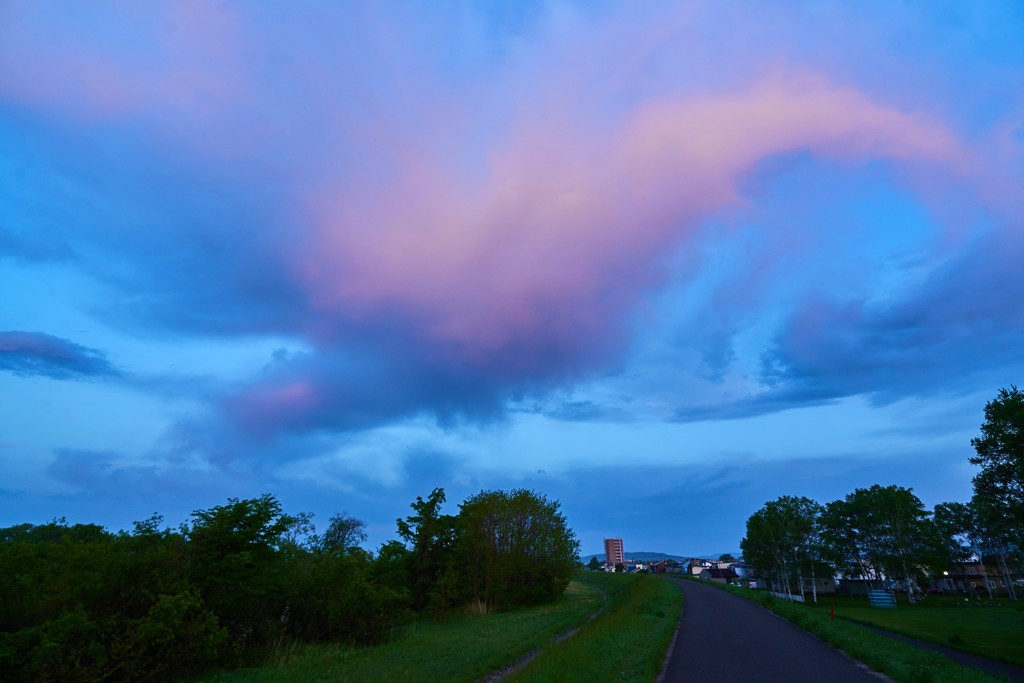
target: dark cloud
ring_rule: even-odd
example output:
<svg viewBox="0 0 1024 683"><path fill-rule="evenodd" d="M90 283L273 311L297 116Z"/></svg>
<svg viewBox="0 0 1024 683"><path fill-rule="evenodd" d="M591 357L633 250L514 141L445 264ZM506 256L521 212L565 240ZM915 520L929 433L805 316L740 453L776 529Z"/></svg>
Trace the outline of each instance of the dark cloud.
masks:
<svg viewBox="0 0 1024 683"><path fill-rule="evenodd" d="M85 520L107 525L113 529L128 529L132 522L146 518L154 512L163 515L172 526L185 521L193 510L203 509L222 504L228 497L253 498L270 491L287 499L288 511L302 511L310 509L300 494L286 495L296 486L251 468L215 468L168 462L142 463L123 453L112 451L80 449L58 449L46 470L47 476L67 487L65 492L50 494L48 508L66 511L69 518L81 516ZM298 486L300 490L311 486L306 481ZM328 497L326 491L317 496L325 501ZM339 494L335 487L331 492L336 498Z"/></svg>
<svg viewBox="0 0 1024 683"><path fill-rule="evenodd" d="M0 258L7 257L29 262L62 261L74 259L74 253L65 240L55 236L33 235L24 235L0 225Z"/></svg>
<svg viewBox="0 0 1024 683"><path fill-rule="evenodd" d="M863 302L836 303L820 298L809 299L791 317L764 358L762 378L773 390L752 405L771 409L787 403L803 404L808 400L826 400L864 393L880 403L912 396L926 396L941 393L959 394L984 386L1014 383L1024 369L1024 360L1018 351L1024 347L1024 269L1024 242L1010 233L994 233L975 243L934 272L920 287L910 290L888 305Z"/></svg>
<svg viewBox="0 0 1024 683"><path fill-rule="evenodd" d="M108 493L117 488L116 484L109 486L108 481L111 477L112 468L111 461L117 458L116 454L109 452L69 449L63 449L56 452L54 460L47 468L47 473L56 480L74 487L99 492Z"/></svg>
<svg viewBox="0 0 1024 683"><path fill-rule="evenodd" d="M446 489L448 500L446 511L454 513L459 502L483 488L476 480L463 480L458 474L463 464L458 457L436 450L413 448L399 465L401 475L390 484L368 476L341 456L334 462L320 462L317 476L281 478L269 468L253 467L253 462L216 464L198 469L182 462L141 464L119 452L78 449L58 449L46 471L49 477L69 488L67 492L32 498L32 503L46 509L58 509L71 520L105 524L112 529L124 529L155 512L163 516L171 527L186 521L192 511L222 504L228 497L253 498L268 492L278 497L287 512L314 512L316 524L325 524L332 514L345 510L370 524L370 549L396 536L395 519L411 513L409 506L417 496L427 496L435 486ZM33 507L21 504L4 508L0 524L45 521ZM23 495L18 492L0 490L0 501L16 502ZM316 451L313 444L304 444L307 451Z"/></svg>
<svg viewBox="0 0 1024 683"><path fill-rule="evenodd" d="M0 369L20 375L48 377L54 379L83 379L97 377L118 377L122 373L109 362L102 351L86 347L62 338L39 332L3 331L0 335Z"/></svg>
<svg viewBox="0 0 1024 683"><path fill-rule="evenodd" d="M426 449L416 449L408 454L404 463L404 480L414 487L429 486L433 481L437 487L448 485L459 473L461 461L451 454L441 451Z"/></svg>
<svg viewBox="0 0 1024 683"><path fill-rule="evenodd" d="M836 457L800 458L772 461L757 460L746 454L717 453L706 462L671 465L633 465L588 467L545 479L543 491L561 501L582 542L582 553L601 552L601 540L606 537L623 537L628 549L699 555L738 551L747 518L765 503L782 495L806 496L823 503L838 499L860 487L895 484L914 488L928 507L946 500L964 500L970 496L970 481L963 473L964 453L899 454L883 453L847 453Z"/></svg>
<svg viewBox="0 0 1024 683"><path fill-rule="evenodd" d="M519 405L514 408L516 413L535 414L542 415L553 420L569 422L631 422L638 418L628 408L628 403L624 406L611 406L596 400L585 399L581 400L560 400L556 399L547 401L534 401Z"/></svg>
<svg viewBox="0 0 1024 683"><path fill-rule="evenodd" d="M800 407L811 407L827 405L835 402L843 396L840 392L819 387L797 386L792 388L778 389L771 389L741 399L710 402L705 405L691 405L674 410L673 420L680 422L688 422L710 420L736 420L768 414Z"/></svg>
<svg viewBox="0 0 1024 683"><path fill-rule="evenodd" d="M428 413L437 417L442 424L451 424L463 419L481 420L496 419L501 415L505 387L488 376L469 367L460 367L418 356L414 350L403 354L391 354L372 351L336 350L297 354L285 360L279 359L270 365L258 379L241 390L223 398L219 405L232 423L246 433L260 437L325 429L343 431L371 428L405 416Z"/></svg>
<svg viewBox="0 0 1024 683"><path fill-rule="evenodd" d="M483 489L530 488L560 502L569 523L581 540L583 553L599 552L604 537L623 537L629 549L686 554L737 552L747 518L767 501L783 495L806 496L823 503L840 498L861 486L897 484L913 488L927 505L970 497L971 483L963 468L969 447L963 449L929 449L925 452L845 452L826 457L763 460L746 453L708 451L706 461L657 464L632 463L596 465L567 470L519 473L482 472L460 456L427 447L412 447L397 463L397 478L367 476L365 463L350 461L357 454L339 455L332 460L318 459L315 476L283 478L268 471L230 465L197 470L183 464L139 465L114 452L64 449L57 452L47 472L72 491L30 500L39 510L23 503L18 492L0 491L0 500L9 501L0 523L41 522L56 509L73 520L101 523L118 530L157 511L172 525L187 520L190 511L222 504L227 497L255 497L268 491L278 497L288 512L310 511L320 524L342 509L370 524L370 548L395 537L395 519L410 514L409 504L439 486L447 492L446 512L455 513L459 502Z"/></svg>

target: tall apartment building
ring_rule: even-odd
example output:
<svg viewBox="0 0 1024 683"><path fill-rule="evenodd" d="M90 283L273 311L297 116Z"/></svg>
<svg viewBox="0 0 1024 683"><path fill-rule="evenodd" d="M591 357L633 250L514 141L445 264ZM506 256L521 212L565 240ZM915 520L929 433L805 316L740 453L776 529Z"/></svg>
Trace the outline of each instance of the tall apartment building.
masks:
<svg viewBox="0 0 1024 683"><path fill-rule="evenodd" d="M606 563L613 565L619 563L625 564L625 559L623 541L620 537L615 539L604 539Z"/></svg>

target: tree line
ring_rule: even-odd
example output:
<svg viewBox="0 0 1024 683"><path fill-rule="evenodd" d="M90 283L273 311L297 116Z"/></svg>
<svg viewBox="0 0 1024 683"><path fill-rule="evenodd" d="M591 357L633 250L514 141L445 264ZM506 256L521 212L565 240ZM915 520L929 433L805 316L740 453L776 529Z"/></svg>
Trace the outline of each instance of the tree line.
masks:
<svg viewBox="0 0 1024 683"><path fill-rule="evenodd" d="M981 468L973 479L974 494L969 502L942 502L929 511L911 489L895 485L858 488L841 499L823 505L806 497L784 496L767 503L747 519L745 536L741 543L745 559L776 591L804 593L805 579L810 579L812 597L816 599L815 576L831 576L837 571L879 583L884 577L905 591L912 603L928 575L934 576L976 557L981 564L984 587L992 598L989 571L1001 576L1010 598L1017 600L1011 569L1024 563L1024 394L1016 386L1002 390L986 406L980 436L971 440L976 454L968 460Z"/></svg>
<svg viewBox="0 0 1024 683"><path fill-rule="evenodd" d="M459 608L478 613L553 600L562 593L576 567L579 546L557 503L530 490L482 491L462 502L456 515L443 515L444 489L434 489L426 499L416 498L410 516L396 521L399 539L383 544L375 554L364 550L365 523L343 513L331 517L325 530L318 534L310 514L289 515L271 494L196 511L177 529L164 528L161 516L135 523L132 530L112 533L95 524L68 524L64 518L40 525L24 524L0 529L0 665L4 681L168 680L193 675L210 668L259 663L274 645L287 640L372 644L389 639L399 626L423 614L442 620Z"/></svg>

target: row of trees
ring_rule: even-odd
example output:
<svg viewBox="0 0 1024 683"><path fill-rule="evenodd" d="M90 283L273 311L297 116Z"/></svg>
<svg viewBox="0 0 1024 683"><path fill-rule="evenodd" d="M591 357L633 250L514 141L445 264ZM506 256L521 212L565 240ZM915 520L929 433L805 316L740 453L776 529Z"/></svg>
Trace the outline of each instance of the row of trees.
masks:
<svg viewBox="0 0 1024 683"><path fill-rule="evenodd" d="M974 495L968 503L944 502L929 511L911 489L893 485L857 489L844 498L823 505L805 497L784 496L767 503L747 520L746 536L741 543L746 561L779 590L791 593L794 585L803 593L804 578L810 578L814 594L814 577L836 571L874 581L886 578L902 586L913 602L917 584L926 574L941 575L945 569L978 557L983 569L986 561L996 566L1011 597L1016 600L1010 565L1024 561L1024 395L1016 387L1001 390L996 398L987 404L980 437L971 440L977 454L969 460L982 468L974 478ZM991 588L986 580L985 586L991 597Z"/></svg>
<svg viewBox="0 0 1024 683"><path fill-rule="evenodd" d="M462 502L458 515L443 515L444 491L436 488L426 500L417 498L412 515L398 522L399 541L386 542L374 556L358 546L366 540L364 523L344 514L333 516L322 534L317 533L310 514L288 515L271 494L248 500L229 499L227 504L196 512L176 530L163 528L160 516L135 524L132 532L111 533L94 524L70 525L63 519L42 525L25 524L0 530L0 668L5 680L62 681L111 679L152 680L180 678L214 666L228 667L259 660L269 648L285 639L371 644L388 638L396 627L424 610L443 618L450 610L469 604L480 612L553 599L563 591L575 567L578 545L556 502L530 491L485 491Z"/></svg>

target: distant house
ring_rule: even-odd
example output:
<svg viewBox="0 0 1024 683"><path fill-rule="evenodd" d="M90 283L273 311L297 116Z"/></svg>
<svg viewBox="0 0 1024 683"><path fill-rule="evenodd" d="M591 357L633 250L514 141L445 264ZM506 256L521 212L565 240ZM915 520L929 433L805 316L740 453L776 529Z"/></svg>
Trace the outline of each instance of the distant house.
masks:
<svg viewBox="0 0 1024 683"><path fill-rule="evenodd" d="M803 584L803 588L805 592L810 593L814 592L820 595L834 594L837 592L834 578L831 575L827 576L818 576L813 579L805 576L802 580Z"/></svg>
<svg viewBox="0 0 1024 683"><path fill-rule="evenodd" d="M738 575L737 584L751 588L758 588L757 575L753 568L742 561L735 562L730 568Z"/></svg>
<svg viewBox="0 0 1024 683"><path fill-rule="evenodd" d="M989 590L995 595L1004 595L1008 593L1007 581L999 567L994 563L967 562L957 564L944 573L942 579L936 582L939 590L980 595L987 595ZM1016 579L1012 565L1008 569L1011 581Z"/></svg>
<svg viewBox="0 0 1024 683"><path fill-rule="evenodd" d="M682 563L685 568L685 572L692 574L699 573L700 569L705 568L709 568L713 565L711 562L702 558L689 558Z"/></svg>
<svg viewBox="0 0 1024 683"><path fill-rule="evenodd" d="M738 582L738 574L730 568L711 567L704 570L708 574L707 578L714 582L723 583L732 585Z"/></svg>
<svg viewBox="0 0 1024 683"><path fill-rule="evenodd" d="M665 561L665 573L674 574L684 573L686 569L685 564L678 561L669 559Z"/></svg>
<svg viewBox="0 0 1024 683"><path fill-rule="evenodd" d="M701 579L710 580L711 578L711 571L708 567L699 566L690 568L691 576Z"/></svg>

